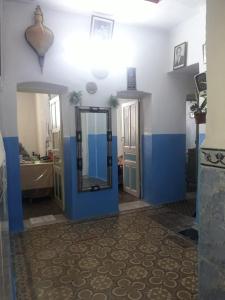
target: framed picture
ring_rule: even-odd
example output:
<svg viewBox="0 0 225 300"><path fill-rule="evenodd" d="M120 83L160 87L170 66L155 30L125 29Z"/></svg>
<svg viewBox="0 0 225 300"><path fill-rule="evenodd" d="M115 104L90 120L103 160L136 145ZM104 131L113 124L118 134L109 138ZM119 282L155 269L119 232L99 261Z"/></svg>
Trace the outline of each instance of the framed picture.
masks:
<svg viewBox="0 0 225 300"><path fill-rule="evenodd" d="M93 15L92 17L91 26L91 37L97 40L102 41L110 40L112 37L114 25L114 20L104 18Z"/></svg>
<svg viewBox="0 0 225 300"><path fill-rule="evenodd" d="M207 76L206 72L202 72L204 73L201 73L195 76L195 82L199 96L203 96L207 94Z"/></svg>
<svg viewBox="0 0 225 300"><path fill-rule="evenodd" d="M202 45L203 57L203 63L206 64L207 60L206 62L206 43Z"/></svg>
<svg viewBox="0 0 225 300"><path fill-rule="evenodd" d="M136 90L136 68L127 68L127 90Z"/></svg>
<svg viewBox="0 0 225 300"><path fill-rule="evenodd" d="M186 66L187 60L187 42L184 42L184 43L177 45L174 49L174 56L173 69L175 70Z"/></svg>

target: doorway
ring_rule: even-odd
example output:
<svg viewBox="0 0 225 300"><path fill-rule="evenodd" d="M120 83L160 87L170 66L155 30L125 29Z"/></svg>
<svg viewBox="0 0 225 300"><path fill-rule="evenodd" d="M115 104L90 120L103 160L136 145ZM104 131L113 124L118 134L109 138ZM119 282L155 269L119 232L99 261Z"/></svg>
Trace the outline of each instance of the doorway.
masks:
<svg viewBox="0 0 225 300"><path fill-rule="evenodd" d="M140 104L138 100L120 100L120 104L117 110L117 124L118 160L118 168L119 190L119 200L120 204L138 201L141 197L141 181L140 154L140 150L141 146L140 139Z"/></svg>
<svg viewBox="0 0 225 300"><path fill-rule="evenodd" d="M22 193L24 221L26 226L42 225L38 223L49 223L54 222L56 217L62 215L64 208L64 185L63 162L62 128L61 113L61 107L60 96L57 94L36 93L30 92L17 92L17 121L19 142L21 193Z"/></svg>

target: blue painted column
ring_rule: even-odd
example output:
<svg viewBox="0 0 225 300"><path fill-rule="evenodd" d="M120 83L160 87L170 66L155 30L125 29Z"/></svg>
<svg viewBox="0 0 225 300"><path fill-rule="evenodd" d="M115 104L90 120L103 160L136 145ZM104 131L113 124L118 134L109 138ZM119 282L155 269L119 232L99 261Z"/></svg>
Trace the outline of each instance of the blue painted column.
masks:
<svg viewBox="0 0 225 300"><path fill-rule="evenodd" d="M23 231L23 219L22 198L21 193L20 174L19 151L18 137L7 137L3 138L6 155L7 177L7 192L8 202L9 224L9 228L11 232L18 232Z"/></svg>
<svg viewBox="0 0 225 300"><path fill-rule="evenodd" d="M142 138L142 154L143 176L143 195L145 200L153 204L160 204L172 202L181 201L185 199L186 188L185 185L185 141L186 139L184 134L154 134L152 135L144 135Z"/></svg>
<svg viewBox="0 0 225 300"><path fill-rule="evenodd" d="M101 217L118 214L118 180L117 157L117 139L114 135L112 142L113 165L112 170L112 188L102 190L94 192L78 192L77 187L77 180L76 157L76 137L68 137L64 138L64 153L65 157L64 161L65 169L65 205L66 216L72 220L82 220Z"/></svg>

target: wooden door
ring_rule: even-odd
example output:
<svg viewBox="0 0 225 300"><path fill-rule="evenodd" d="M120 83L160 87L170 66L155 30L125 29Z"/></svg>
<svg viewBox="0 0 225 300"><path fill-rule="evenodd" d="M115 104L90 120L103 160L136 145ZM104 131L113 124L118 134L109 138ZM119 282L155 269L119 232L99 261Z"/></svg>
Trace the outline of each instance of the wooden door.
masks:
<svg viewBox="0 0 225 300"><path fill-rule="evenodd" d="M54 197L57 202L62 209L64 208L64 187L63 164L63 153L62 140L61 119L60 100L59 96L56 96L50 100L50 110L51 124L52 140L53 162L53 168L54 190Z"/></svg>
<svg viewBox="0 0 225 300"><path fill-rule="evenodd" d="M139 198L140 196L140 159L139 148L140 144L139 129L139 104L138 100L134 101L130 101L129 103L122 104L122 112L123 134L123 157L124 161L123 172L123 186L125 191Z"/></svg>

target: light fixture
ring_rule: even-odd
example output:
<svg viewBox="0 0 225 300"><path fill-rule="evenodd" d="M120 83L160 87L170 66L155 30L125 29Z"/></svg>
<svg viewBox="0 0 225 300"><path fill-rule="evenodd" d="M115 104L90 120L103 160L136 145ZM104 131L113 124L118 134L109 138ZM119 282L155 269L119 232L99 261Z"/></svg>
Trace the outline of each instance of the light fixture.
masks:
<svg viewBox="0 0 225 300"><path fill-rule="evenodd" d="M162 0L144 0L146 1L156 3L156 4L160 2Z"/></svg>

